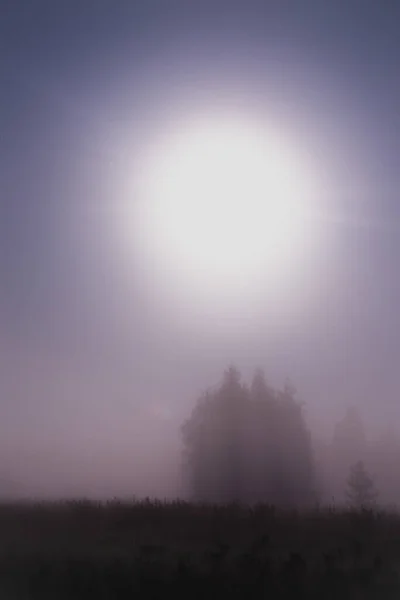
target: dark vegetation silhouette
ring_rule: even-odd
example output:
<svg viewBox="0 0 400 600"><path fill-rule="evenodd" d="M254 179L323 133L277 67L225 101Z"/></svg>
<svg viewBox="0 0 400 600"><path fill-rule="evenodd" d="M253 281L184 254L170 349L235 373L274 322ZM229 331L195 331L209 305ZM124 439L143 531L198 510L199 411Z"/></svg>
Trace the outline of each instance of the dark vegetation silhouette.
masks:
<svg viewBox="0 0 400 600"><path fill-rule="evenodd" d="M295 398L295 390L288 384L281 391L268 386L263 371L257 370L249 387L242 383L239 371L233 366L225 371L221 385L204 393L199 399L190 417L182 427L184 450L184 461L189 488L193 499L214 502L225 502L234 501L247 503L266 502L281 505L303 506L315 502L315 472L310 434L306 426L302 406Z"/></svg>
<svg viewBox="0 0 400 600"><path fill-rule="evenodd" d="M351 467L349 476L347 480L347 484L346 495L350 505L356 508L368 508L374 505L378 497L378 493L372 479L366 470L363 461L359 461Z"/></svg>
<svg viewBox="0 0 400 600"><path fill-rule="evenodd" d="M237 369L232 366L225 371L220 384L201 395L181 429L185 475L190 500L163 501L151 499L123 501L116 499L104 502L82 500L58 502L3 502L0 507L0 599L82 599L183 598L206 599L210 598L333 599L390 599L400 597L400 575L398 569L400 558L400 513L378 507L375 482L369 473L376 447L397 448L395 437L371 443L367 438L361 416L355 408L350 408L334 428L332 439L324 445L314 443L307 426L304 407L296 398L294 388L288 384L281 389L270 387L261 369L256 371L250 385L243 382ZM334 489L338 501L325 502Z"/></svg>
<svg viewBox="0 0 400 600"><path fill-rule="evenodd" d="M400 460L400 437L392 430L385 430L375 438L367 436L362 416L359 410L354 406L347 409L342 419L335 424L331 440L316 442L314 435L313 443L320 501L324 504L328 504L334 501L336 505L345 507L350 501L348 495L348 480L350 472L357 462L361 462L367 474L374 473L373 482L376 498L380 505L389 508L399 504L400 496L400 479L397 475L394 467Z"/></svg>
<svg viewBox="0 0 400 600"><path fill-rule="evenodd" d="M85 600L103 598L118 600L180 598L205 599L214 598L329 599L355 598L392 600L400 595L399 559L400 515L365 509L361 511L313 508L309 510L281 509L265 504L246 506L235 503L221 504L202 504L180 501L166 502L148 500L123 502L117 500L100 503L83 501L53 503L5 504L0 506L0 597L6 599L35 599Z"/></svg>

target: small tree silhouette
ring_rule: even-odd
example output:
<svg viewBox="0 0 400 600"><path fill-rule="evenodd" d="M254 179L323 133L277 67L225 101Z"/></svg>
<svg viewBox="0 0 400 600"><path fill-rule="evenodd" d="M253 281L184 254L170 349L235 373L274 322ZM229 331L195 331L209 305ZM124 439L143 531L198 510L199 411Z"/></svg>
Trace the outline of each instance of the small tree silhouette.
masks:
<svg viewBox="0 0 400 600"><path fill-rule="evenodd" d="M359 508L369 507L374 504L378 496L378 492L375 488L374 482L366 470L363 461L359 461L351 467L349 476L346 483L347 483L346 496L351 506Z"/></svg>

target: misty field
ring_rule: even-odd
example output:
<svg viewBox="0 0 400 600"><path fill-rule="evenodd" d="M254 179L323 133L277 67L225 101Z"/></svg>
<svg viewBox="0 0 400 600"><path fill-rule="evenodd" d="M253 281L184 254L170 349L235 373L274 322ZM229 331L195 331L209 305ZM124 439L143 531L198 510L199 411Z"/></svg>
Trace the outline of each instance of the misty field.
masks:
<svg viewBox="0 0 400 600"><path fill-rule="evenodd" d="M6 599L62 599L195 598L398 598L400 593L400 517L396 512L372 511L357 512L318 508L306 512L278 510L269 506L242 507L238 505L197 505L184 502L134 501L130 502L114 501L99 503L83 500L70 502L9 503L0 505L0 597Z"/></svg>

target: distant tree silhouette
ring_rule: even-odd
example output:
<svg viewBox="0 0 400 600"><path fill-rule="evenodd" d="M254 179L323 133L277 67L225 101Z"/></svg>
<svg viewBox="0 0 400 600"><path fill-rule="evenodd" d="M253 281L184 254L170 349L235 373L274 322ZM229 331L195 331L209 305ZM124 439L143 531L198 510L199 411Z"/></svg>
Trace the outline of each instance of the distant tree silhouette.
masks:
<svg viewBox="0 0 400 600"><path fill-rule="evenodd" d="M347 483L346 493L347 499L351 506L356 508L369 507L373 505L378 496L378 493L375 487L373 480L367 472L363 461L359 461L350 468L350 473L346 483Z"/></svg>
<svg viewBox="0 0 400 600"><path fill-rule="evenodd" d="M373 471L379 473L379 498L381 503L386 504L398 504L400 497L400 479L393 474L393 465L397 464L400 459L400 437L397 431L390 425L382 431L376 439L371 440L368 464Z"/></svg>
<svg viewBox="0 0 400 600"><path fill-rule="evenodd" d="M267 384L263 370L256 369L250 388L250 408L247 418L247 438L248 488L247 498L250 502L255 499L266 501L275 501L273 490L275 484L275 477L274 472L278 466L276 436L275 426L277 421L278 411L278 401L276 391Z"/></svg>
<svg viewBox="0 0 400 600"><path fill-rule="evenodd" d="M209 390L200 397L189 420L182 425L182 433L185 452L185 461L190 479L189 483L194 496L201 500L210 500L223 502L241 499L241 492L240 488L243 481L242 469L243 465L242 446L242 421L246 414L247 391L240 381L240 373L235 367L231 366L224 373L222 384L214 391Z"/></svg>
<svg viewBox="0 0 400 600"><path fill-rule="evenodd" d="M327 497L333 497L340 502L345 499L343 496L343 481L347 478L350 467L354 461L354 457L364 460L368 459L367 453L368 447L362 416L359 411L355 406L349 406L342 419L335 424L331 443L327 453L327 458L325 478L325 487L328 492Z"/></svg>
<svg viewBox="0 0 400 600"><path fill-rule="evenodd" d="M287 383L283 390L277 393L279 413L279 418L276 425L277 444L281 465L280 469L282 490L281 497L282 503L287 498L293 498L297 504L307 504L315 500L316 488L315 474L311 435L307 428L303 411L303 405L298 402L295 397L296 393L295 388Z"/></svg>
<svg viewBox="0 0 400 600"><path fill-rule="evenodd" d="M305 422L302 407L294 398L295 392L289 385L282 390L275 390L268 385L262 370L257 369L249 388L241 382L239 370L232 366L225 371L221 385L217 389L208 391L200 397L190 417L182 426L184 457L191 491L194 497L201 500L254 502L263 501L279 504L306 503L313 500L314 474L311 441Z"/></svg>

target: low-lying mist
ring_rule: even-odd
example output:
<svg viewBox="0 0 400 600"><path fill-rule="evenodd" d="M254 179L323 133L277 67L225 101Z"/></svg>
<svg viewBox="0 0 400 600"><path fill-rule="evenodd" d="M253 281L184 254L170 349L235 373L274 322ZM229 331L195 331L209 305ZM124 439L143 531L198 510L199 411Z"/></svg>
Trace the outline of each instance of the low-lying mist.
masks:
<svg viewBox="0 0 400 600"><path fill-rule="evenodd" d="M129 498L191 499L195 497L188 481L182 437L182 425L190 416L196 405L196 389L188 400L185 409L172 413L160 402L125 403L114 410L104 409L107 390L103 389L89 412L87 404L82 404L82 411L72 397L69 414L66 408L56 419L57 411L47 403L47 421L38 403L20 422L19 436L4 420L0 462L0 496L2 500L35 498L40 499L57 499L76 498L105 499L114 497ZM379 494L378 503L384 505L400 504L400 484L393 467L400 458L400 439L394 429L368 431L361 410L350 406L323 430L318 430L307 403L303 409L304 419L311 442L314 477L312 502L340 506L346 502L346 484L352 465L362 460ZM296 477L301 477L301 466L296 467L294 440L287 427L276 432L281 439L283 451L277 452L271 447L269 461L276 461L275 470L279 480L279 470L284 454L293 467ZM243 495L242 501L270 500L269 496L260 491L260 498ZM251 428L247 433L246 452L254 443L254 432ZM271 440L271 433L262 429L257 434ZM253 453L252 466L262 458ZM51 380L51 372L43 379ZM217 432L217 439L223 434Z"/></svg>

